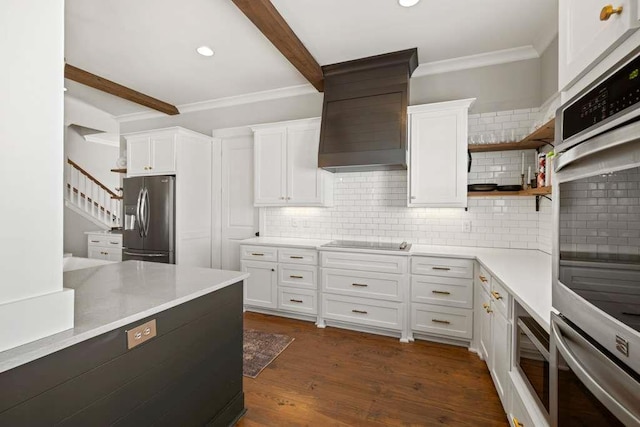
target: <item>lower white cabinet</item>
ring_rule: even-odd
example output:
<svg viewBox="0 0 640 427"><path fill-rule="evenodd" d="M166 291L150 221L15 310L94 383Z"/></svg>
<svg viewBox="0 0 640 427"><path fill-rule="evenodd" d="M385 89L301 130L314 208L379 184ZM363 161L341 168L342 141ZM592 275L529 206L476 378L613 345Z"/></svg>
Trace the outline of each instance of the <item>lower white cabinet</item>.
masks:
<svg viewBox="0 0 640 427"><path fill-rule="evenodd" d="M480 313L479 320L480 318L479 332L480 330L479 339L479 350L483 359L485 360L490 370L492 365L492 360L489 356L492 350L491 343L491 328L492 324L491 319L491 300L489 294L489 292L482 288L478 288L477 291L480 295Z"/></svg>
<svg viewBox="0 0 640 427"><path fill-rule="evenodd" d="M122 235L102 232L97 232L95 233L87 233L88 258L119 262L122 262Z"/></svg>
<svg viewBox="0 0 640 427"><path fill-rule="evenodd" d="M396 302L324 293L322 296L322 315L325 320L333 320L360 325L399 331L403 330L403 325L404 313L403 304Z"/></svg>
<svg viewBox="0 0 640 427"><path fill-rule="evenodd" d="M244 304L252 306L268 308L277 308L277 263L266 262L248 261L242 260L241 265L242 271L250 274L249 278L245 279L244 284Z"/></svg>
<svg viewBox="0 0 640 427"><path fill-rule="evenodd" d="M508 319L498 311L493 311L491 314L491 331L492 333L490 358L492 359L490 370L499 396L504 405L506 401L508 383L508 374L510 370L511 350L510 340L511 334L511 325Z"/></svg>
<svg viewBox="0 0 640 427"><path fill-rule="evenodd" d="M456 338L471 340L473 332L473 312L469 310L430 304L411 303L411 327L414 332L421 332L429 334L440 335Z"/></svg>
<svg viewBox="0 0 640 427"><path fill-rule="evenodd" d="M314 290L302 289L279 286L278 289L278 309L295 312L308 314L312 315L317 314L318 293Z"/></svg>
<svg viewBox="0 0 640 427"><path fill-rule="evenodd" d="M516 389L515 385L511 382L511 401L510 410L508 413L508 418L512 427L538 427L539 424L535 424L530 416L526 406Z"/></svg>

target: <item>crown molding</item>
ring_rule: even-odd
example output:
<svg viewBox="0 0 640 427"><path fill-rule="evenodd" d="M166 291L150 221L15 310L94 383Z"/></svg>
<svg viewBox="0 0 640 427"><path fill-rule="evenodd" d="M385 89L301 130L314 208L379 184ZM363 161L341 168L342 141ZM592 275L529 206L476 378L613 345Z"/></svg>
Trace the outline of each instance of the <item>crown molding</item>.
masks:
<svg viewBox="0 0 640 427"><path fill-rule="evenodd" d="M180 105L177 106L182 114L193 112L240 105L296 96L318 93L316 89L310 84L299 85L245 94ZM134 113L117 116L114 118L120 122L128 122L162 117L166 117L166 115L152 111L146 111L144 112Z"/></svg>
<svg viewBox="0 0 640 427"><path fill-rule="evenodd" d="M96 143L110 146L115 147L120 147L120 138L119 134L109 133L98 133L96 134L84 135L84 139L88 142Z"/></svg>
<svg viewBox="0 0 640 427"><path fill-rule="evenodd" d="M489 52L444 60L424 63L420 64L413 74L412 78L476 68L507 63L531 59L539 58L539 54L533 46L529 45L519 47Z"/></svg>

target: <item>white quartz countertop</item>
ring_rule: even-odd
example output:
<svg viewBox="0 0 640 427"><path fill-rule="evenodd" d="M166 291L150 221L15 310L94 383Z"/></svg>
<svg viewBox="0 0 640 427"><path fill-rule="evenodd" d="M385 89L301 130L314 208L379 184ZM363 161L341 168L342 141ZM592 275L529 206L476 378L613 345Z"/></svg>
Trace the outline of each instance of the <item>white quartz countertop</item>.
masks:
<svg viewBox="0 0 640 427"><path fill-rule="evenodd" d="M550 314L552 310L551 291L552 278L551 267L551 256L541 251L534 250L447 246L425 245L413 244L409 252L395 251L383 251L368 249L338 248L319 248L331 240L270 237L260 237L241 241L241 244L318 249L333 251L342 251L404 256L430 256L475 259L505 286L504 287L513 295L517 302L549 332L550 328Z"/></svg>
<svg viewBox="0 0 640 427"><path fill-rule="evenodd" d="M249 277L248 273L135 261L127 261L96 267L83 269L64 273L64 287L75 289L75 324L74 328L0 353L0 373L81 342L218 290Z"/></svg>

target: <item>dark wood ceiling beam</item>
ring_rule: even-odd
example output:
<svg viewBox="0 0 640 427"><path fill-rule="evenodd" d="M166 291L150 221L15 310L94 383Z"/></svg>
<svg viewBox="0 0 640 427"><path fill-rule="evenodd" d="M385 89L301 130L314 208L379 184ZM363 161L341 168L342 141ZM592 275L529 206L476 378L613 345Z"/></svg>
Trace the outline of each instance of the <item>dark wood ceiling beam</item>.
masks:
<svg viewBox="0 0 640 427"><path fill-rule="evenodd" d="M232 0L235 4L290 62L318 91L322 92L324 88L324 79L321 67L313 57L269 0Z"/></svg>
<svg viewBox="0 0 640 427"><path fill-rule="evenodd" d="M68 64L65 64L65 71L64 69L65 78L127 100L164 113L170 115L175 115L180 114L179 110L173 105L144 94L124 86Z"/></svg>

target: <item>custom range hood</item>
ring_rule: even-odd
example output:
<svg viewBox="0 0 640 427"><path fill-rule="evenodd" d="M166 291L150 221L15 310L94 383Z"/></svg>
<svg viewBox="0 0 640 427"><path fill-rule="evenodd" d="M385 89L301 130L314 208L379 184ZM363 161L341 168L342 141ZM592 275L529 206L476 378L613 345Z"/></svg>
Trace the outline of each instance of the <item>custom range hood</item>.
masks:
<svg viewBox="0 0 640 427"><path fill-rule="evenodd" d="M349 172L381 170L406 169L407 159L407 112L410 77L418 65L417 48L406 50L321 67L324 74L324 96L319 150L319 167L332 172Z"/></svg>

